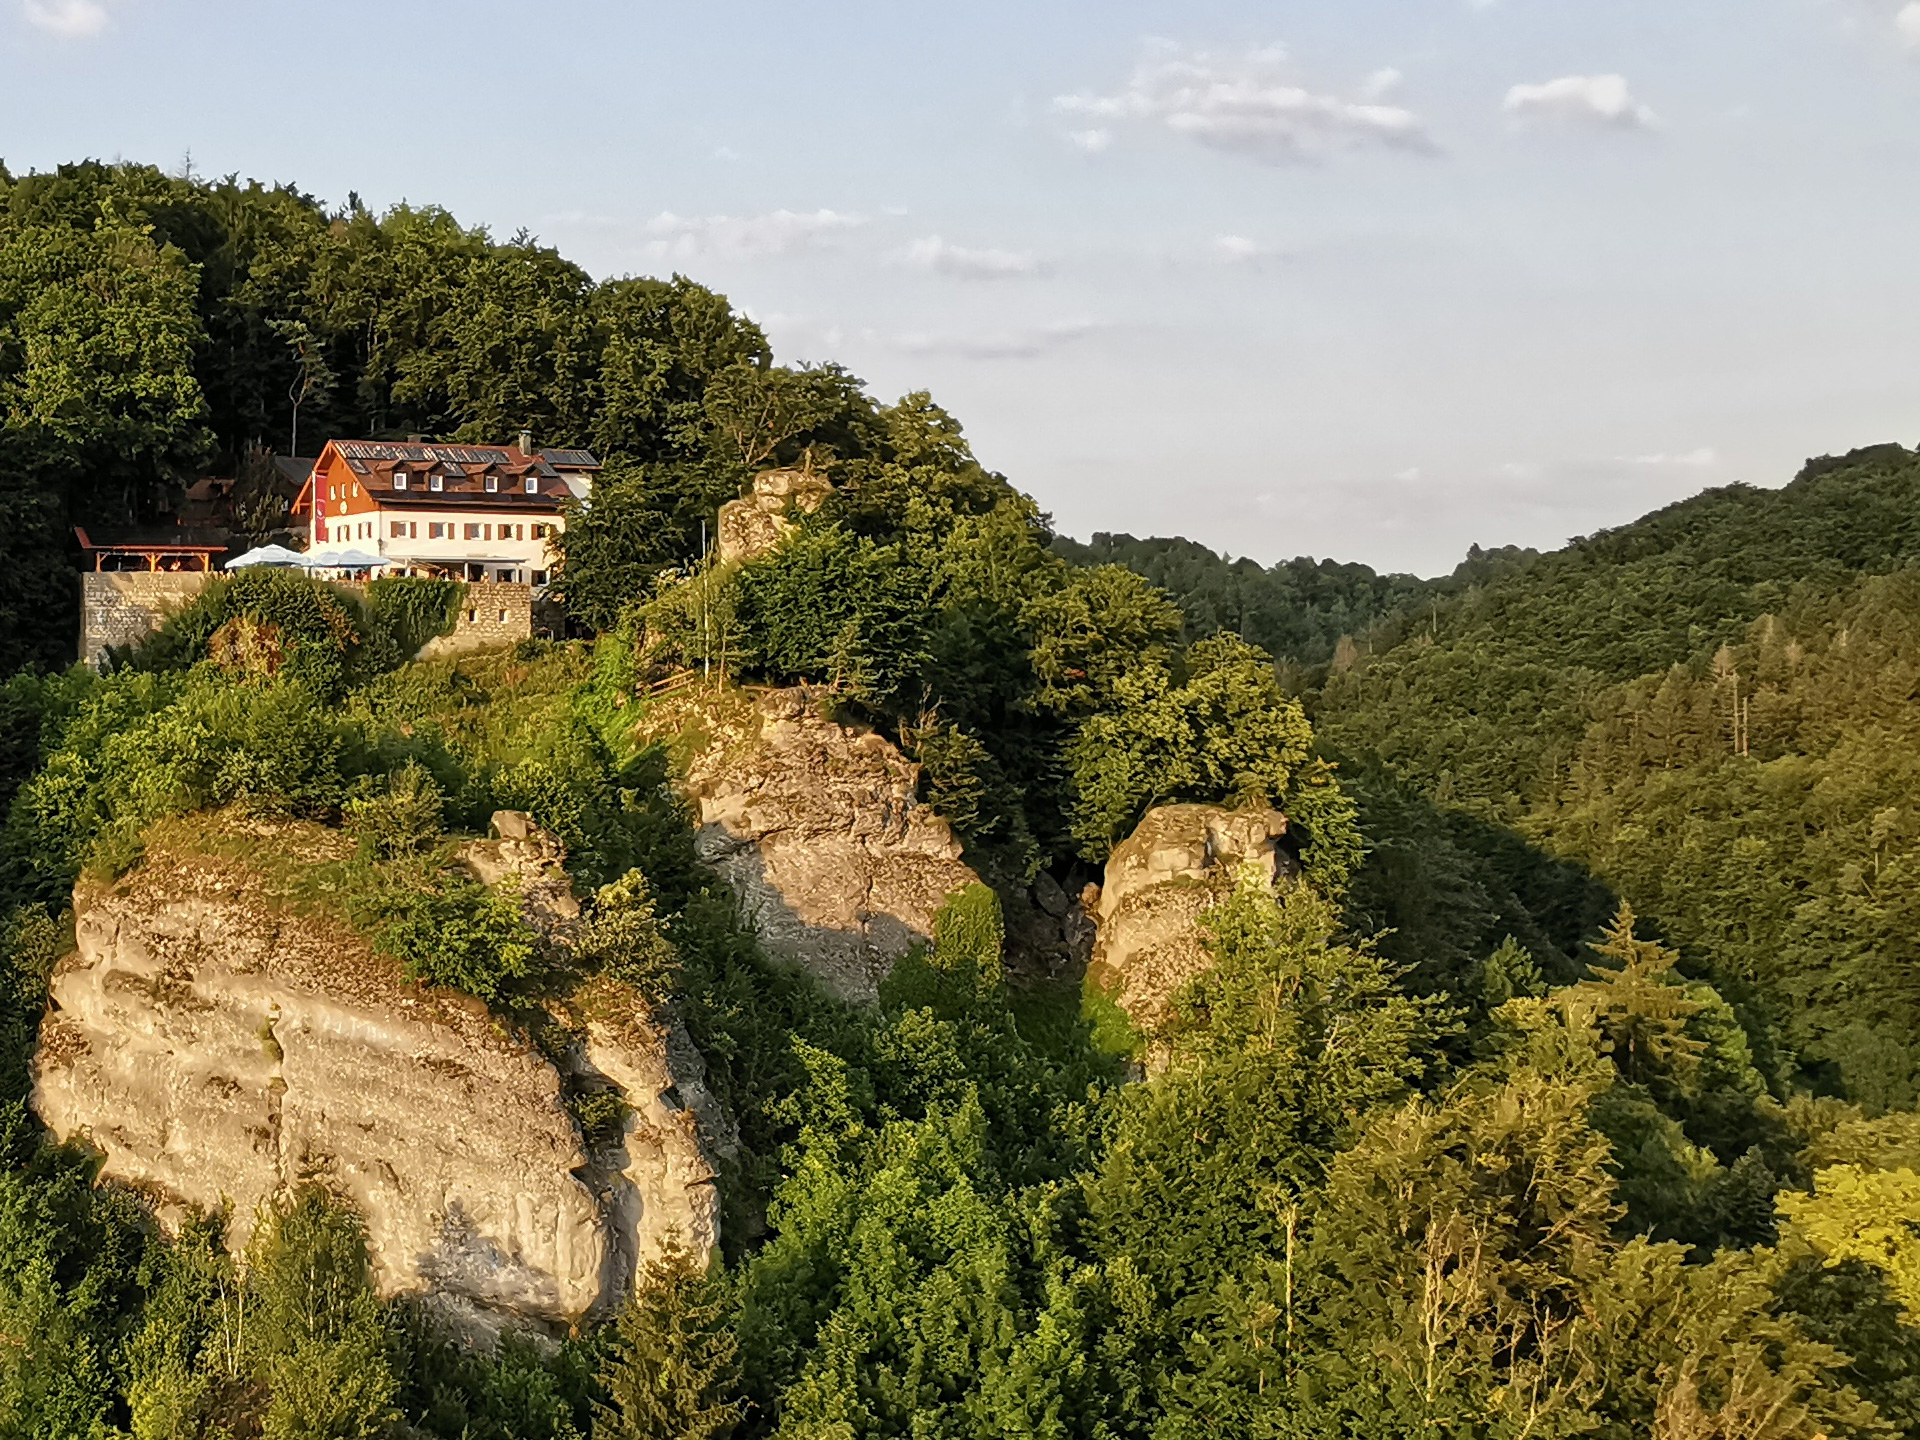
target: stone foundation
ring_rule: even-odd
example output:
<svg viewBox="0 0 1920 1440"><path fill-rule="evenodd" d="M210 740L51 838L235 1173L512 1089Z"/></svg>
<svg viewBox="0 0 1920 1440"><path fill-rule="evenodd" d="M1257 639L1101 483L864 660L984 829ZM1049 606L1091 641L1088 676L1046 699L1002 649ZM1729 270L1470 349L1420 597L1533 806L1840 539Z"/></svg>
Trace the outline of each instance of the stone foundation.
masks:
<svg viewBox="0 0 1920 1440"><path fill-rule="evenodd" d="M81 661L98 669L109 646L126 648L159 629L167 615L194 601L212 577L214 572L162 572L126 571L82 573Z"/></svg>

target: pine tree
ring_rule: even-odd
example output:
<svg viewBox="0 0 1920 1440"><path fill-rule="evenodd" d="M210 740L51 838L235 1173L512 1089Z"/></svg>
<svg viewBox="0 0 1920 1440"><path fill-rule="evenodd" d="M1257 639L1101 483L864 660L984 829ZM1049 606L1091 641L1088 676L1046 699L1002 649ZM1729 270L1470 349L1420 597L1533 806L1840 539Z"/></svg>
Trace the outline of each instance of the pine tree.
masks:
<svg viewBox="0 0 1920 1440"><path fill-rule="evenodd" d="M1591 1020L1626 1083L1657 1086L1662 1080L1686 1091L1700 1067L1705 1044L1687 1033L1688 1021L1705 1007L1690 998L1672 974L1679 956L1655 942L1635 939L1633 909L1623 901L1595 951L1617 965L1594 964L1591 978L1572 989L1575 1001L1592 1006Z"/></svg>
<svg viewBox="0 0 1920 1440"><path fill-rule="evenodd" d="M703 1275L677 1247L649 1264L645 1283L625 1308L616 1325L615 1356L603 1378L613 1405L601 1407L595 1436L616 1440L723 1440L743 1417L744 1403L735 1396L740 1378L737 1341L730 1327L725 1284L718 1277Z"/></svg>

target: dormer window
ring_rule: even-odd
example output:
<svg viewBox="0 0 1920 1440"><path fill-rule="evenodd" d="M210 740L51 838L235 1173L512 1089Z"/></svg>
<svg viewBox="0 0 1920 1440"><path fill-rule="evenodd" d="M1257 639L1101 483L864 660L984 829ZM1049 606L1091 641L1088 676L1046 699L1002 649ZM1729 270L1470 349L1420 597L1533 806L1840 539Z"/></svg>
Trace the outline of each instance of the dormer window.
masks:
<svg viewBox="0 0 1920 1440"><path fill-rule="evenodd" d="M437 473L430 475L429 482L430 490L434 492L441 492L444 488L444 477Z"/></svg>
<svg viewBox="0 0 1920 1440"><path fill-rule="evenodd" d="M525 493L530 495L537 494L538 488L537 478L532 475L528 475L524 482L524 487Z"/></svg>
<svg viewBox="0 0 1920 1440"><path fill-rule="evenodd" d="M402 469L398 469L394 472L393 481L394 488L399 491L405 491L408 487L408 474Z"/></svg>
<svg viewBox="0 0 1920 1440"><path fill-rule="evenodd" d="M488 474L485 478L485 490L489 493L496 493L499 488L499 479L496 475Z"/></svg>

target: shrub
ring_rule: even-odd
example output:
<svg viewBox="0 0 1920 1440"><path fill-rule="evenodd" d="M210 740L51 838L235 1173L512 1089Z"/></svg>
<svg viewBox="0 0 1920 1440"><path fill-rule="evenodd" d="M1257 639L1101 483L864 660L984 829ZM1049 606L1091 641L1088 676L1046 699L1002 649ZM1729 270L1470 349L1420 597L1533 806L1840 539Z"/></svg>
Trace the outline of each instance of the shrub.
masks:
<svg viewBox="0 0 1920 1440"><path fill-rule="evenodd" d="M399 771L387 777L383 790L348 801L342 810L346 827L358 836L365 853L372 858L384 859L411 854L427 847L441 830L445 797L425 767L410 759Z"/></svg>
<svg viewBox="0 0 1920 1440"><path fill-rule="evenodd" d="M391 882L353 904L377 925L376 945L402 962L411 980L457 989L490 1003L498 1002L514 984L533 975L538 952L535 936L513 900L465 876L445 871L419 887Z"/></svg>

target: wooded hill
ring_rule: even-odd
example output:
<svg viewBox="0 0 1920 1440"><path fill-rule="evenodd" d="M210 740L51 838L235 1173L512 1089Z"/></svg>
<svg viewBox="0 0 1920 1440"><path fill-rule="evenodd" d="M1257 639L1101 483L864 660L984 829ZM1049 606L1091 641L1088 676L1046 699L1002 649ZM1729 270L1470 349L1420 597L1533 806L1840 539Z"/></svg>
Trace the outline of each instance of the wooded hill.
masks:
<svg viewBox="0 0 1920 1440"><path fill-rule="evenodd" d="M0 485L15 512L7 662L51 661L56 527L76 515L154 513L193 467L279 435L279 397L306 378L316 428L590 444L611 463L567 537L567 597L596 638L430 664L405 659L444 595L391 581L360 596L278 574L223 581L109 674L31 668L1 686L0 1437L964 1437L969 1440L1405 1437L1810 1440L1920 1433L1920 1161L1912 987L1919 461L1893 446L1816 464L1786 491L1719 490L1552 554L1482 553L1436 584L1319 563L1230 567L1181 541L1060 544L1031 500L975 460L957 423L923 395L881 405L841 370L784 370L722 299L685 280L597 282L528 240L499 244L431 210L333 212L292 190L173 179L139 167L76 166L0 190ZM36 1127L27 1069L78 875L112 883L153 837L289 817L334 831L327 892L377 955L517 1033L537 1033L557 989L618 974L682 1018L739 1130L720 1254L657 1267L617 1317L548 1346L457 1351L372 1286L359 1218L321 1183L284 1197L234 1257L217 1213L165 1234L141 1201ZM697 858L670 742L645 738L657 685L713 666L723 684L798 685L921 761L923 790L982 873L868 1006L845 1006L766 958L724 884ZM1204 920L1212 962L1152 1036L1132 1034L1077 984L1009 981L1002 918L1043 874L1076 886L1153 807L1174 800L1286 810L1302 883L1241 882ZM444 861L502 805L562 837L593 945L542 950L515 905ZM689 529L769 464L811 463L837 490L766 555L689 572ZM570 1098L583 1137L620 1119Z"/></svg>

